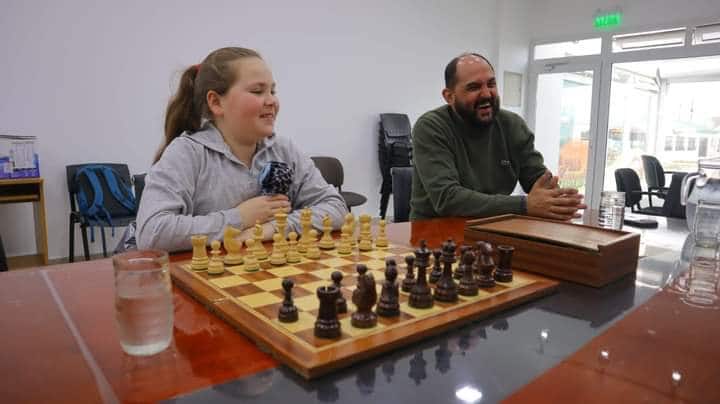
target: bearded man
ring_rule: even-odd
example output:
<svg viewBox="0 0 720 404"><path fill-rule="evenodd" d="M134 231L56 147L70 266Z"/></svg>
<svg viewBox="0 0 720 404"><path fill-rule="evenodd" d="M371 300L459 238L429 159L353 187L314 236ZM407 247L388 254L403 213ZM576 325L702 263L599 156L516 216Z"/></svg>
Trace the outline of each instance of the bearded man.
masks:
<svg viewBox="0 0 720 404"><path fill-rule="evenodd" d="M566 220L579 217L578 210L586 207L582 202L583 197L576 189L559 187L558 181L543 164L543 157L534 147L534 135L520 116L500 108L494 69L488 60L480 54L466 53L452 59L445 69L445 87L441 93L447 104L424 114L418 119L413 129L413 157L414 165L410 220L450 216L483 217L512 213ZM527 195L511 195L518 181Z"/></svg>

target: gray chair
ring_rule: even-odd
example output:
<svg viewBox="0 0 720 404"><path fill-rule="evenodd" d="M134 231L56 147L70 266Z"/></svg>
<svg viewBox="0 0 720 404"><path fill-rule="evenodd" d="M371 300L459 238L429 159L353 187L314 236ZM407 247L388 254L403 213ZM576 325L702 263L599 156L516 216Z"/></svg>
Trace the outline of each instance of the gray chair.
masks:
<svg viewBox="0 0 720 404"><path fill-rule="evenodd" d="M354 192L341 190L344 182L344 172L342 164L337 158L324 156L315 156L311 158L316 166L319 170L326 182L336 187L344 199L349 211L352 207L361 205L367 202L367 198L360 194Z"/></svg>
<svg viewBox="0 0 720 404"><path fill-rule="evenodd" d="M665 199L670 187L666 186L665 175L668 174L675 174L675 171L665 171L661 163L655 156L647 155L642 155L641 157L646 181L649 192L662 199ZM649 200L650 207L652 207L652 198L650 195Z"/></svg>
<svg viewBox="0 0 720 404"><path fill-rule="evenodd" d="M410 203L412 187L412 178L414 167L393 167L391 169L393 202L394 216L393 221L397 223L402 222L406 222L409 220L410 208Z"/></svg>

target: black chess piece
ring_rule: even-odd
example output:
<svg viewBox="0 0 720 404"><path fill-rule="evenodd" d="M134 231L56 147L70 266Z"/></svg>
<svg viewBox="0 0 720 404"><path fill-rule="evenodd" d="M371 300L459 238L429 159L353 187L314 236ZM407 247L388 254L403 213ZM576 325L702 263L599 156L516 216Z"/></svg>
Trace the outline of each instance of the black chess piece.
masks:
<svg viewBox="0 0 720 404"><path fill-rule="evenodd" d="M353 292L352 301L357 308L356 312L352 313L351 318L351 325L358 328L369 328L374 327L377 323L377 315L372 311L372 307L377 303L377 294L375 281L372 274L367 273L367 267L362 264L358 264L356 268L358 273L357 282L357 287Z"/></svg>
<svg viewBox="0 0 720 404"><path fill-rule="evenodd" d="M437 282L441 278L442 272L440 258L442 253L441 249L437 248L437 249L433 250L433 255L434 259L433 264L433 269L429 276L429 283L433 284Z"/></svg>
<svg viewBox="0 0 720 404"><path fill-rule="evenodd" d="M333 285L327 287L322 286L317 289L317 295L320 301L318 316L315 323L314 334L316 337L334 339L341 337L341 327L337 315L337 300L340 290Z"/></svg>
<svg viewBox="0 0 720 404"><path fill-rule="evenodd" d="M293 301L292 294L292 290L294 283L292 279L286 278L282 282L282 286L284 290L284 299L280 308L279 307L278 320L281 322L287 323L294 322L298 320L298 310Z"/></svg>
<svg viewBox="0 0 720 404"><path fill-rule="evenodd" d="M435 352L435 359L436 357L435 367L441 374L445 374L449 371L451 367L450 365L452 354L448 347L448 342L445 338L441 343L438 348Z"/></svg>
<svg viewBox="0 0 720 404"><path fill-rule="evenodd" d="M403 292L409 293L414 285L415 285L416 281L414 274L414 264L415 256L409 255L404 258L407 268L407 272L405 277L402 283L402 287L401 288Z"/></svg>
<svg viewBox="0 0 720 404"><path fill-rule="evenodd" d="M463 263L462 258L465 252L471 249L470 246L464 245L462 247L461 245L459 257L460 263L456 269L453 275L454 279L458 280L462 279L466 270L467 270L466 266ZM472 268L468 270L472 271Z"/></svg>
<svg viewBox="0 0 720 404"><path fill-rule="evenodd" d="M416 385L420 385L422 381L427 378L426 371L426 362L423 357L423 352L421 351L416 353L410 361L409 377L414 381Z"/></svg>
<svg viewBox="0 0 720 404"><path fill-rule="evenodd" d="M514 249L512 246L504 245L498 245L497 248L499 262L495 272L495 280L498 282L502 282L504 283L512 281L513 277L511 266Z"/></svg>
<svg viewBox="0 0 720 404"><path fill-rule="evenodd" d="M427 285L426 272L429 262L430 250L427 248L425 240L421 240L419 248L415 251L416 263L418 270L418 274L416 282L411 290L408 302L409 306L415 308L431 308L434 304L431 288Z"/></svg>
<svg viewBox="0 0 720 404"><path fill-rule="evenodd" d="M380 299L376 311L378 315L385 317L395 317L400 315L399 292L396 280L397 276L397 270L395 260L389 260L386 263L385 280L382 287Z"/></svg>
<svg viewBox="0 0 720 404"><path fill-rule="evenodd" d="M458 288L453 278L452 269L452 265L456 262L455 253L456 245L453 240L447 240L442 247L442 253L443 273L434 290L434 299L438 301L447 302L454 302L458 300Z"/></svg>
<svg viewBox="0 0 720 404"><path fill-rule="evenodd" d="M335 271L331 274L331 278L334 286L338 288L339 294L337 301L337 314L347 313L347 303L342 293L342 287L341 282L343 278L343 275L341 271Z"/></svg>
<svg viewBox="0 0 720 404"><path fill-rule="evenodd" d="M481 274L480 271L480 267L479 267L482 248L483 244L484 246L484 241L477 241L473 249L476 259L473 264L472 267L473 272L476 278L479 278Z"/></svg>
<svg viewBox="0 0 720 404"><path fill-rule="evenodd" d="M493 277L493 273L495 266L492 257L492 248L489 243L482 242L482 244L478 243L478 254L477 259L478 263L477 265L480 271L480 275L478 279L478 286L481 288L491 288L495 286L495 280Z"/></svg>
<svg viewBox="0 0 720 404"><path fill-rule="evenodd" d="M462 278L458 287L458 294L465 296L474 296L478 295L478 284L473 272L472 266L475 261L475 254L467 248L461 258L462 264L465 268Z"/></svg>

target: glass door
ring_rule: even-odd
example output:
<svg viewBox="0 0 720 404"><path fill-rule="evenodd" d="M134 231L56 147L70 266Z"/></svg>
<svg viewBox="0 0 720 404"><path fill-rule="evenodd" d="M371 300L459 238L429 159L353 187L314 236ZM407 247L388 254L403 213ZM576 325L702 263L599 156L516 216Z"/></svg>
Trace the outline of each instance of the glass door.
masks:
<svg viewBox="0 0 720 404"><path fill-rule="evenodd" d="M600 62L583 64L573 63L550 63L536 67L536 71L531 72L530 93L536 95L529 100L529 125L534 128L536 149L542 153L547 167L560 178L560 186L578 188L588 202L591 196L586 194L594 189L590 185L593 175L588 175L594 165L592 160L597 118L596 114L599 89Z"/></svg>

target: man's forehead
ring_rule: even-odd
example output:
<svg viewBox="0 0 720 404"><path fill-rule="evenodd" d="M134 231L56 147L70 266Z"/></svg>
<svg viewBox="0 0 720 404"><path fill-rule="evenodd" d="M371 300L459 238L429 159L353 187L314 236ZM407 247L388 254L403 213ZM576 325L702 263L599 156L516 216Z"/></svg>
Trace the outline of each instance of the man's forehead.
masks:
<svg viewBox="0 0 720 404"><path fill-rule="evenodd" d="M479 79L482 81L489 80L495 77L495 75L492 68L487 61L482 58L475 55L466 55L458 59L457 70L457 76L460 82L474 81ZM479 74L482 77L478 77Z"/></svg>

